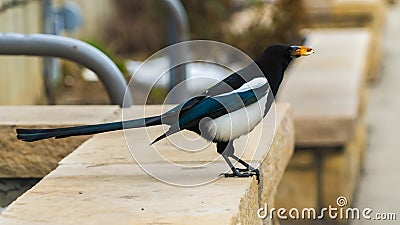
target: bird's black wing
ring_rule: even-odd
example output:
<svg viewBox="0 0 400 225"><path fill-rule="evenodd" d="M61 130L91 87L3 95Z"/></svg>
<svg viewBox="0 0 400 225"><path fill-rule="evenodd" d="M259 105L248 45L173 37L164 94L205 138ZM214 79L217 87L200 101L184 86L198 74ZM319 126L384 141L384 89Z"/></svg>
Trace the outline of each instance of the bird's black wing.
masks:
<svg viewBox="0 0 400 225"><path fill-rule="evenodd" d="M241 92L233 92L212 97L206 97L201 100L187 111L184 115L180 117L178 121L172 124L168 131L156 139L152 144L153 144L164 138L177 132L183 129L187 129L191 126L198 126L199 121L204 118L217 118L221 116L235 111L252 104L256 102L261 98L269 93L269 88L268 83L258 88Z"/></svg>
<svg viewBox="0 0 400 225"><path fill-rule="evenodd" d="M178 121L180 117L184 116L191 109L204 99L210 97L216 96L224 93L228 93L238 88L243 85L245 81L238 73L234 73L205 91L199 95L192 98L176 106L161 116L163 117L163 122L170 125Z"/></svg>
<svg viewBox="0 0 400 225"><path fill-rule="evenodd" d="M208 89L199 95L192 98L177 106L170 110L166 113L162 115L163 123L171 125L180 119L178 118L187 114L187 112L195 106L205 98L212 97L226 93L228 93L239 88L244 84L257 77L263 76L258 67L255 63L251 63L251 64L240 70L230 75L224 79Z"/></svg>
<svg viewBox="0 0 400 225"><path fill-rule="evenodd" d="M202 100L208 96L200 95L192 98L191 98L183 103L180 104L171 109L162 115L161 116L162 123L165 124L171 125L175 123L179 120L180 117L197 104Z"/></svg>
<svg viewBox="0 0 400 225"><path fill-rule="evenodd" d="M248 82L257 77L262 77L263 75L257 64L254 62L242 69L230 75L224 79L213 86L206 90L201 94L199 95L212 96L216 96L224 93L228 93L239 88L244 84Z"/></svg>

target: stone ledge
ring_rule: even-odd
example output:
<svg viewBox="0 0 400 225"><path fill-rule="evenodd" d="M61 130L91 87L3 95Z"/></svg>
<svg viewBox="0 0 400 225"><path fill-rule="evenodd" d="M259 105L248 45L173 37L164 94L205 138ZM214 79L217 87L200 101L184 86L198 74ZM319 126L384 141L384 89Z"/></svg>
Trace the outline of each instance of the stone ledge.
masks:
<svg viewBox="0 0 400 225"><path fill-rule="evenodd" d="M381 0L305 0L305 6L307 13L308 27L317 28L360 27L365 27L369 29L371 33L371 39L369 47L370 50L368 54L368 69L367 77L369 81L373 81L379 78L381 72L381 68L383 55L381 46L386 18L387 4Z"/></svg>
<svg viewBox="0 0 400 225"><path fill-rule="evenodd" d="M366 78L368 48L371 36L369 31L365 29L324 29L312 30L308 36L306 44L314 48L317 53L309 58L297 60L288 71L278 100L290 103L293 108L296 136L296 147L332 147L343 146L352 139L357 121L364 109Z"/></svg>
<svg viewBox="0 0 400 225"><path fill-rule="evenodd" d="M338 196L345 196L351 204L362 162L361 158L365 142L365 132L363 119L366 103L366 86L369 46L371 35L367 29L320 29L311 31L305 44L315 48L316 54L293 65L287 73L287 79L278 100L291 103L293 108L296 139L296 151L288 166L287 170L278 189L277 206L289 209L294 207L300 209L312 207L316 209L330 205L335 205ZM289 221L294 223L299 221Z"/></svg>
<svg viewBox="0 0 400 225"><path fill-rule="evenodd" d="M71 152L91 136L84 136L71 139L48 140L32 143L27 143L16 140L15 128L33 128L56 127L71 125L79 125L105 122L116 118L119 110L119 106L0 106L0 178L41 178L53 170L57 166L59 161Z"/></svg>
<svg viewBox="0 0 400 225"><path fill-rule="evenodd" d="M299 209L307 208L311 207L318 208L318 201L320 200L323 207L332 206L336 206L336 199L340 196L346 197L350 205L352 204L354 195L359 177L363 159L363 152L365 148L366 130L365 125L361 121L356 128L354 138L341 149L333 150L319 149L321 150L311 149L296 150L293 157L288 164L287 169L278 188L278 194L276 203L278 207L283 207L289 209L295 207ZM324 156L321 163L321 168L318 168L316 164L315 151L319 151ZM318 199L318 172L320 172L322 180L321 194L322 199Z"/></svg>
<svg viewBox="0 0 400 225"><path fill-rule="evenodd" d="M276 135L268 154L255 159L261 161L261 180L259 186L254 178L222 178L206 185L190 188L179 187L165 184L150 177L126 154L127 148L124 144L122 132L97 135L81 146L72 154L63 160L59 167L7 208L0 216L0 224L142 224L273 224L270 220L263 221L257 217L257 210L261 204L267 203L273 208L274 196L280 179L293 150L294 140L293 123L291 119L290 107L286 105L277 105L277 111ZM150 160L146 163L152 163L158 166L168 175L168 168L165 163ZM215 148L208 153L202 156L212 156ZM253 142L249 142L250 148L256 148ZM175 155L177 161L181 160L179 155ZM182 177L182 179L195 179L192 177ZM170 145L169 152L175 151ZM98 155L94 158L89 157Z"/></svg>

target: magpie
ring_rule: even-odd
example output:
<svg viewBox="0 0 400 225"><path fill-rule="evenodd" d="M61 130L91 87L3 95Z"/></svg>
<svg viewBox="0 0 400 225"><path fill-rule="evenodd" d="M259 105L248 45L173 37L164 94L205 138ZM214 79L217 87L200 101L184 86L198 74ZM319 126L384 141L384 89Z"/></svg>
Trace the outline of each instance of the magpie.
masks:
<svg viewBox="0 0 400 225"><path fill-rule="evenodd" d="M207 140L216 143L217 150L222 156L233 173L223 173L227 177L240 177L259 176L259 171L235 155L233 141L239 137L252 131L268 112L277 93L287 67L294 58L311 55L314 49L303 46L271 45L264 50L263 55L244 68L232 74L202 93L176 106L162 115L124 121L82 126L48 129L17 129L17 138L23 141L30 142L51 138L63 138L73 136L94 134L124 129L136 128L166 124L170 126L166 132L154 140L151 145L169 136L182 130L187 130L195 132ZM244 168L234 167L231 158L244 166Z"/></svg>

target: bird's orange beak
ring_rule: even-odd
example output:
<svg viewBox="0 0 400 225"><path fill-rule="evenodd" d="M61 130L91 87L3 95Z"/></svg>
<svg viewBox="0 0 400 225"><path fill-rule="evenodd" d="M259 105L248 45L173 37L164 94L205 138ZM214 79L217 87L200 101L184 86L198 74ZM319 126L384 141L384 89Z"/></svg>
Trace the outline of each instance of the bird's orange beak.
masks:
<svg viewBox="0 0 400 225"><path fill-rule="evenodd" d="M290 46L291 50L290 52L291 56L297 58L303 56L308 56L314 53L315 51L311 48L303 46Z"/></svg>

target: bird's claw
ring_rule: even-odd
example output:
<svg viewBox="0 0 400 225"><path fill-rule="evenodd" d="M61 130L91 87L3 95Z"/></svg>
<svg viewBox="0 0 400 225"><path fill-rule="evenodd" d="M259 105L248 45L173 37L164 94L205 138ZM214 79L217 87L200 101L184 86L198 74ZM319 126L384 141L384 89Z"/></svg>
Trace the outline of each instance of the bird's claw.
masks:
<svg viewBox="0 0 400 225"><path fill-rule="evenodd" d="M251 171L247 169L237 168L236 167L233 171L233 173L221 173L220 176L229 177L249 177L256 176L257 181L259 181L259 171L258 169L252 170Z"/></svg>
<svg viewBox="0 0 400 225"><path fill-rule="evenodd" d="M238 174L234 173L221 173L220 176L229 177L250 177L254 175L256 174L244 173L236 173Z"/></svg>
<svg viewBox="0 0 400 225"><path fill-rule="evenodd" d="M239 171L237 172L251 172L251 170L247 168L235 168Z"/></svg>

